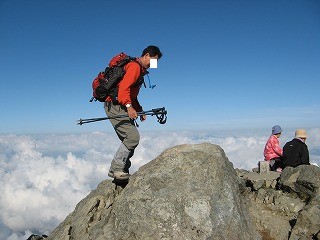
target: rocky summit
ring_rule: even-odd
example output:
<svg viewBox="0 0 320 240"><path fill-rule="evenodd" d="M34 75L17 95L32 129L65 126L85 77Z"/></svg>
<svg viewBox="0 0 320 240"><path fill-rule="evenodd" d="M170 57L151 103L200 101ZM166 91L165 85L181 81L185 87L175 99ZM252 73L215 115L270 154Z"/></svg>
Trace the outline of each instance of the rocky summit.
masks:
<svg viewBox="0 0 320 240"><path fill-rule="evenodd" d="M74 211L50 234L46 240L146 240L153 240L224 239L242 239L246 240L255 239L319 239L320 226L319 187L320 172L318 167L312 166L302 166L295 168L286 168L282 174L272 172L263 174L234 169L224 152L219 146L207 143L192 145L180 145L167 150L144 166L131 176L129 182L113 182L109 180L102 181L88 196L78 203Z"/></svg>

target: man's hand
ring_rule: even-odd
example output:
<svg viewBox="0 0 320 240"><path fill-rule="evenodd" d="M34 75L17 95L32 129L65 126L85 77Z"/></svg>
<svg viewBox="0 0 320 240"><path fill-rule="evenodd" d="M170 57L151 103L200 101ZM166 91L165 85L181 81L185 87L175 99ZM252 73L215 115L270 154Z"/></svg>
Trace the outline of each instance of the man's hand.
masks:
<svg viewBox="0 0 320 240"><path fill-rule="evenodd" d="M131 119L135 119L139 116L138 115L136 111L133 107L128 107L127 109L128 115Z"/></svg>
<svg viewBox="0 0 320 240"><path fill-rule="evenodd" d="M142 122L146 120L147 116L145 115L141 115L140 118L141 123Z"/></svg>

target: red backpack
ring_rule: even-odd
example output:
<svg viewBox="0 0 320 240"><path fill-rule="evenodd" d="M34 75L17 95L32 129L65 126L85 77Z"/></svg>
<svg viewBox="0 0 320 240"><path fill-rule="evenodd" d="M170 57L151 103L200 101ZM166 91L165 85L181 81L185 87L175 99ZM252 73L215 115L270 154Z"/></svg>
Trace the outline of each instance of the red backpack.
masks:
<svg viewBox="0 0 320 240"><path fill-rule="evenodd" d="M136 58L131 57L122 52L121 53L113 57L110 61L104 72L100 72L96 78L92 81L93 96L90 101L91 103L94 99L96 101L105 102L106 98L114 91L117 85L123 77L125 73L124 66L130 62L135 60Z"/></svg>

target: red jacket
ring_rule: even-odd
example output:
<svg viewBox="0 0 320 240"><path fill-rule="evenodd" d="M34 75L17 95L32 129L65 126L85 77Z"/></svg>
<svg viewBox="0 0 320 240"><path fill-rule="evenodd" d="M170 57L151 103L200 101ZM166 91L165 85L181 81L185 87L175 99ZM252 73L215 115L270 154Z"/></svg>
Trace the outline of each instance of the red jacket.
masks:
<svg viewBox="0 0 320 240"><path fill-rule="evenodd" d="M137 111L142 111L142 108L138 100L138 96L141 85L142 84L136 84L144 77L142 76L145 71L146 70L142 68L138 62L136 62L140 60L138 58L137 61L133 61L129 63L124 67L125 73L123 79L119 82L118 87L118 101L121 105L132 104L132 107ZM108 96L107 101L112 101L110 97L109 98Z"/></svg>
<svg viewBox="0 0 320 240"><path fill-rule="evenodd" d="M279 144L279 140L278 139L275 135L271 135L266 144L264 150L264 156L266 161L270 161L271 159L281 157L283 153L283 151Z"/></svg>

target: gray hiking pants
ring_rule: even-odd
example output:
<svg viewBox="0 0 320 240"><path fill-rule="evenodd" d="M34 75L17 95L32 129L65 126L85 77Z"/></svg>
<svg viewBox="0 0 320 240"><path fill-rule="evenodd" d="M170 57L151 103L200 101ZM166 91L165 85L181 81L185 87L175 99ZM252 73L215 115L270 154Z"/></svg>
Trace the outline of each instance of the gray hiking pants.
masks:
<svg viewBox="0 0 320 240"><path fill-rule="evenodd" d="M131 163L130 158L133 156L135 148L139 145L140 135L136 126L135 125L133 120L128 117L126 118L122 118L110 119L110 121L117 134L118 138L120 139L122 143L116 153L111 163L110 171L118 171L129 172L129 167L130 169ZM126 107L119 104L114 104L110 102L106 102L104 106L105 111L108 117L114 117L120 115L124 115L128 114Z"/></svg>

